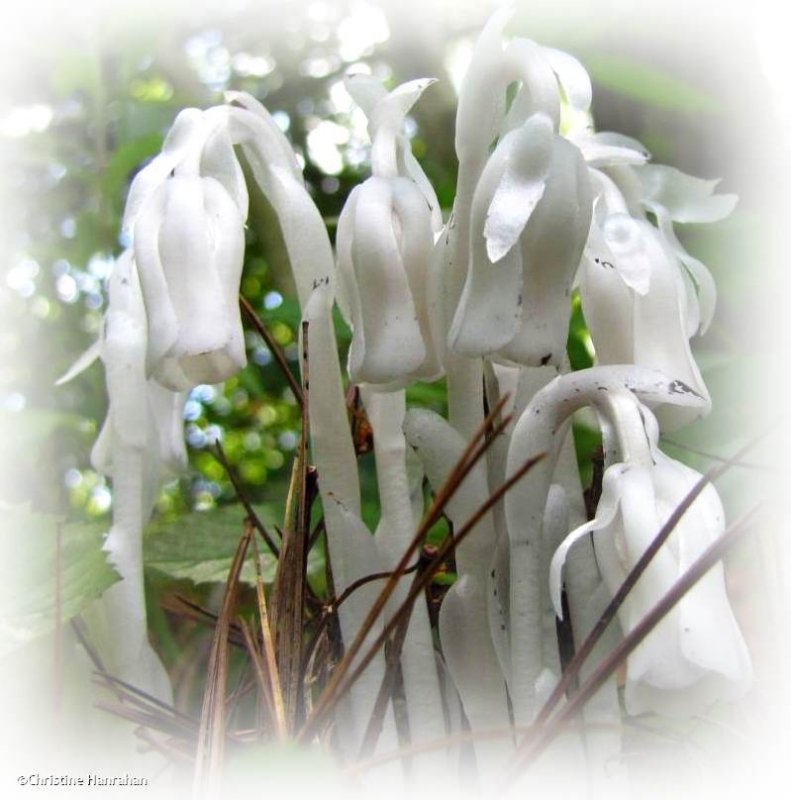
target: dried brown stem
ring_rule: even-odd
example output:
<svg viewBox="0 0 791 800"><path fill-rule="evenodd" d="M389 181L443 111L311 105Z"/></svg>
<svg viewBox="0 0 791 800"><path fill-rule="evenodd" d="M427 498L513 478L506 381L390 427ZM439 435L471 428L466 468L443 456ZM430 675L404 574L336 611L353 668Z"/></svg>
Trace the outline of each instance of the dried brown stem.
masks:
<svg viewBox="0 0 791 800"><path fill-rule="evenodd" d="M193 788L193 797L198 798L212 798L218 794L220 787L226 737L226 692L228 669L229 632L235 604L239 578L249 544L253 536L253 522L248 521L239 542L228 576L221 609L214 632L209 658L206 687L204 691L198 737Z"/></svg>
<svg viewBox="0 0 791 800"><path fill-rule="evenodd" d="M291 371L284 353L281 347L275 340L247 299L240 295L239 299L240 307L257 332L261 335L287 382L298 405L304 408L304 401L301 387Z"/></svg>
<svg viewBox="0 0 791 800"><path fill-rule="evenodd" d="M280 551L278 547L257 514L255 510L237 478L233 469L229 462L222 446L218 439L215 443L215 451L218 459L226 471L237 496L245 509L249 518L254 526L259 532L270 550L274 554L276 558L280 556Z"/></svg>

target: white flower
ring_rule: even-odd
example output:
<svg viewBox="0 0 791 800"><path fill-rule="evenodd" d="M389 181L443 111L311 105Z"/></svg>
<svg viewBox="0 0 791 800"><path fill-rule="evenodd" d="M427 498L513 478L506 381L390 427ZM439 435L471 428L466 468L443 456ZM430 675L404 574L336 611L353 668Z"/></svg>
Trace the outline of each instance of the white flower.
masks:
<svg viewBox="0 0 791 800"><path fill-rule="evenodd" d="M602 426L605 442L611 452L614 439L625 458L638 447L646 448L646 434L640 421L629 418L627 427L623 412L616 416L611 409L615 397L635 408L637 396L644 402L660 405L694 406L704 402L689 386L658 371L627 365L590 368L560 375L535 393L514 426L508 449L505 475L512 475L532 458L545 455L504 498L504 509L510 547L509 558L510 648L511 664L509 686L515 719L518 723L531 721L536 711L538 681L543 667L544 647L540 622L544 608L543 597L548 591L541 555L546 506L561 445L567 433L570 417L581 408L592 405L609 423Z"/></svg>
<svg viewBox="0 0 791 800"><path fill-rule="evenodd" d="M351 381L365 383L387 390L398 388L413 379L433 380L441 373L434 342L430 277L435 238L440 220L437 200L422 170L414 159L402 130L404 117L431 81L414 81L400 86L388 94L372 79L356 76L346 81L350 91L368 114L372 143L372 176L351 192L339 218L337 236L338 305L354 332L347 362Z"/></svg>
<svg viewBox="0 0 791 800"><path fill-rule="evenodd" d="M464 289L450 330L449 343L454 350L468 357L488 355L530 366L562 363L567 340L571 289L589 229L591 213L591 193L587 169L578 149L554 132L550 117L538 112L503 137L484 168L473 197L470 230L470 264Z"/></svg>
<svg viewBox="0 0 791 800"><path fill-rule="evenodd" d="M163 182L154 192L142 209L134 224L134 248L148 320L147 368L162 385L176 391L184 391L202 383L217 383L229 377L245 365L246 360L238 299L244 248L243 222L237 206L221 183L216 178L174 175Z"/></svg>
<svg viewBox="0 0 791 800"><path fill-rule="evenodd" d="M94 621L100 628L94 632L100 645L107 648L102 654L112 674L164 700L171 698L169 680L159 659L148 642L143 581L142 530L151 512L164 475L185 468L186 462L182 416L185 394L171 392L146 377L147 321L137 269L131 251L127 250L115 263L109 281L109 299L99 351L104 364L109 400L108 412L90 457L96 470L113 477L113 522L103 549L123 580L109 588L101 600Z"/></svg>
<svg viewBox="0 0 791 800"><path fill-rule="evenodd" d="M728 601L722 564L718 564L693 586L627 659L626 708L632 715L649 711L678 716L701 713L718 699L732 699L744 691L750 681L751 670L748 652ZM631 413L609 420L621 442L619 447L625 459L612 464L605 471L602 494L595 519L572 531L555 553L550 570L550 588L557 615L562 616L560 601L560 572L570 547L581 537L593 533L597 560L610 594L614 594L679 503L702 476L662 453L656 446L657 424L645 407L635 414L633 398ZM628 595L618 613L623 632L631 631L710 544L722 535L726 521L717 491L709 484L695 500ZM647 423L645 428L634 421L636 416Z"/></svg>
<svg viewBox="0 0 791 800"><path fill-rule="evenodd" d="M681 379L707 401L701 408L667 408L659 415L664 430L677 428L708 412L710 405L708 392L690 348L690 299L681 262L660 232L645 219L633 216L626 200L616 184L604 173L592 170L598 195L590 235L580 269L580 289L583 309L596 352L597 362L601 365L630 363L660 370Z"/></svg>

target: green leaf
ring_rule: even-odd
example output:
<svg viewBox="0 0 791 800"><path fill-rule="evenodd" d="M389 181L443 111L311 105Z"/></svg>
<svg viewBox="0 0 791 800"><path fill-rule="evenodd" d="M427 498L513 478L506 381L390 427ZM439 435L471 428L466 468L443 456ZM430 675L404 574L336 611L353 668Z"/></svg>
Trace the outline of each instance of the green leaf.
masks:
<svg viewBox="0 0 791 800"><path fill-rule="evenodd" d="M33 513L26 507L18 506L5 513L6 518L1 537L4 556L0 570L0 625L5 635L0 646L0 655L55 628L56 585L59 584L61 620L65 622L78 614L92 601L118 580L118 576L108 562L102 547L106 526L95 523L77 523L61 524L58 516ZM58 555L58 532L59 524L61 548Z"/></svg>
<svg viewBox="0 0 791 800"><path fill-rule="evenodd" d="M195 583L225 582L243 530L246 511L240 504L234 504L210 511L189 513L167 523L156 523L149 527L144 543L145 566L177 579L188 579ZM282 514L274 504L255 505L256 513L272 534ZM265 583L272 583L275 574L276 560L263 544L258 546L262 561L262 575ZM308 559L308 575L317 574L323 570L323 560L317 548L313 548ZM254 562L249 556L242 569L241 581L255 586L256 574Z"/></svg>
<svg viewBox="0 0 791 800"><path fill-rule="evenodd" d="M647 105L683 111L708 112L718 112L722 108L716 99L694 87L663 71L620 56L599 54L586 59L586 64L594 84L626 96Z"/></svg>

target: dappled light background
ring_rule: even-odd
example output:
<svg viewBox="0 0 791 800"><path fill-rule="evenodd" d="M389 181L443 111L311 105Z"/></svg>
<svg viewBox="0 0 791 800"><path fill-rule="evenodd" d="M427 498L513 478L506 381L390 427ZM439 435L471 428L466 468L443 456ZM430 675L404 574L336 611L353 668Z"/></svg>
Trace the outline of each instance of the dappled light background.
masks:
<svg viewBox="0 0 791 800"><path fill-rule="evenodd" d="M369 152L365 119L342 86L349 71L367 71L393 85L416 77L437 77L408 121L412 145L447 212L453 199L456 164L453 143L456 90L476 35L497 2L438 0L229 0L213 3L148 1L137 3L38 3L10 14L0 30L0 172L3 176L0 223L0 502L106 529L112 506L111 487L91 467L88 455L107 405L99 363L58 389L54 382L99 335L111 260L120 253L119 218L130 181L141 164L158 152L165 132L181 108L221 103L226 90L246 90L262 100L294 145L316 201L332 233L348 191L367 174ZM698 359L715 401L712 416L664 443L669 453L702 470L746 441L781 410L788 310L779 277L786 268L783 252L788 120L776 110L771 78L780 68L776 56L758 45L772 39L772 19L764 20L763 40L753 35L755 8L746 3L670 2L559 2L518 2L509 31L574 53L592 74L596 127L631 135L644 143L656 160L701 177L723 179L719 189L741 197L736 212L726 222L684 230L688 250L708 264L719 287L719 310L708 334L696 342ZM279 521L299 425L298 408L265 343L255 331L247 331L249 366L223 386L199 386L191 393L183 414L191 471L167 487L157 503L154 528L171 525L187 511L223 509L235 493L211 445L220 439L230 462L267 519ZM262 198L254 196L242 292L264 319L296 371L298 310L283 251ZM782 567L752 542L735 554L731 590L763 675L777 662L775 629L767 622L772 597L783 592ZM211 582L221 568L165 552L150 577L154 597L167 595L164 578ZM763 468L733 470L720 485L732 515L774 479ZM158 643L188 696L189 664L176 663L183 640L169 633L162 614L153 617ZM411 401L442 410L442 386L420 384L409 391ZM579 365L594 356L584 330L578 323L569 342ZM375 489L369 477L367 519L376 519ZM338 339L347 347L351 335L338 318ZM581 458L593 446L580 431ZM771 439L779 449L787 421Z"/></svg>

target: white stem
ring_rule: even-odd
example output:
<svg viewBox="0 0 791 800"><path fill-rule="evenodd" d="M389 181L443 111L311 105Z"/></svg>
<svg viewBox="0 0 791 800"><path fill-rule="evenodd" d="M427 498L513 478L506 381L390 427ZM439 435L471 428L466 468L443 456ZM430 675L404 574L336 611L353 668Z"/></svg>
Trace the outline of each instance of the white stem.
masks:
<svg viewBox="0 0 791 800"><path fill-rule="evenodd" d="M622 766L622 737L620 704L618 694L617 678L614 674L585 705L582 714L586 724L583 734L585 745L587 768L593 799L625 795L626 774ZM590 538L586 536L570 550L565 562L565 586L575 645L579 648L599 618L611 596L601 578ZM586 523L586 514L573 439L570 432L562 445L553 479L562 485L566 494L568 514L567 532ZM619 637L618 625L611 625L581 669L581 679L586 679L594 670L603 657L613 649Z"/></svg>
<svg viewBox="0 0 791 800"><path fill-rule="evenodd" d="M381 515L375 538L388 568L394 568L414 536L416 529L410 498L410 489L406 466L406 443L402 427L405 413L405 393L401 391L381 393L362 386L361 392L374 437L374 448ZM401 656L401 664L412 744L427 743L444 737L446 733L431 630L425 603L418 601L414 605ZM405 578L397 588L388 607L389 614L402 602L408 591L409 581ZM429 757L416 758L418 776L428 777L432 770L433 759Z"/></svg>
<svg viewBox="0 0 791 800"><path fill-rule="evenodd" d="M487 582L490 559L496 543L494 519L490 511L455 551L458 579L443 599L439 619L440 640L447 667L461 698L472 731L505 730L510 724L505 683L488 625ZM405 435L422 463L429 481L436 491L441 487L465 450L465 440L443 419L429 410L413 410L406 415ZM445 509L456 530L460 529L489 497L485 461L479 461L446 505ZM479 774L491 778L510 751L500 740L484 739L474 742Z"/></svg>
<svg viewBox="0 0 791 800"><path fill-rule="evenodd" d="M143 455L139 449L121 445L114 451L114 521L104 546L109 560L121 576L121 581L111 586L98 603L93 615L89 616L89 625L93 630L100 653L114 676L166 702L171 702L172 692L168 676L158 656L149 643L144 589L142 537L144 520L148 515L148 508L144 508Z"/></svg>

